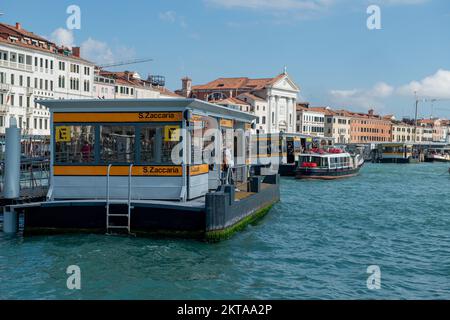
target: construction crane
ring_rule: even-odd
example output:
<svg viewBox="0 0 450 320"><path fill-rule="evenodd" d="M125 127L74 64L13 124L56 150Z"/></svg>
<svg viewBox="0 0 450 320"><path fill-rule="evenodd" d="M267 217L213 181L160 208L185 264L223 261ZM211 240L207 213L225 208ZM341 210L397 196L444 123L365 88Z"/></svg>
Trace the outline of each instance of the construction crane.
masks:
<svg viewBox="0 0 450 320"><path fill-rule="evenodd" d="M419 99L418 95L417 97L417 92L415 92L415 125L417 126L418 115L418 111L419 103L421 102L425 103L429 102L431 103L432 113L433 113L434 104L435 102L450 101L450 98L425 98Z"/></svg>
<svg viewBox="0 0 450 320"><path fill-rule="evenodd" d="M115 67L120 66L138 64L153 61L153 59L137 59L133 60L126 61L111 63L112 64L99 65L98 67L103 69L104 68Z"/></svg>

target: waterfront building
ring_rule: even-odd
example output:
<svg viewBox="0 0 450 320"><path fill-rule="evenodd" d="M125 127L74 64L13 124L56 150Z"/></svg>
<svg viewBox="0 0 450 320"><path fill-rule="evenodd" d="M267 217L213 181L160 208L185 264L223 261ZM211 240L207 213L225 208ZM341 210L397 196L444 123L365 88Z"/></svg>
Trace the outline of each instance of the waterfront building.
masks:
<svg viewBox="0 0 450 320"><path fill-rule="evenodd" d="M230 78L219 78L206 84L193 86L190 78L186 77L182 79L182 89L175 92L188 98L195 98L210 102L214 102L224 100L230 98L236 98L250 104L250 113L257 115L257 129L262 133L295 132L296 106L297 96L300 91L299 87L295 83L285 70L283 73L273 78L251 79L246 77Z"/></svg>
<svg viewBox="0 0 450 320"><path fill-rule="evenodd" d="M115 72L107 71L97 68L95 72L94 89L96 96L101 99L146 99L169 98L180 98L180 96L165 88L163 81L155 82L151 75L146 81L137 72L125 71Z"/></svg>
<svg viewBox="0 0 450 320"><path fill-rule="evenodd" d="M333 138L334 142L341 144L346 144L350 143L351 137L350 138L351 130L351 116L349 112L344 110L339 110L335 111L327 108L325 112L325 137L329 137Z"/></svg>
<svg viewBox="0 0 450 320"><path fill-rule="evenodd" d="M418 120L418 125L424 128L425 133L426 131L426 136L427 140L425 141L438 142L445 142L447 137L447 131L443 125L441 124L445 123L445 121L440 119L420 119L422 120ZM430 132L431 134L431 139L430 136Z"/></svg>
<svg viewBox="0 0 450 320"><path fill-rule="evenodd" d="M15 117L24 135L48 135L50 131L50 115L48 109L40 104L38 100L67 99L79 99L92 98L93 94L92 85L94 81L94 64L80 57L80 48L75 47L71 49L59 46L37 35L22 28L20 22L13 26L0 22L0 135L3 135L11 117Z"/></svg>
<svg viewBox="0 0 450 320"><path fill-rule="evenodd" d="M253 111L250 104L249 103L244 101L237 98L229 98L221 100L215 102L215 104L227 107L232 109L249 113L253 113Z"/></svg>
<svg viewBox="0 0 450 320"><path fill-rule="evenodd" d="M392 142L398 143L403 142L414 142L415 136L414 138L415 132L415 127L412 125L403 122L397 121L393 121L392 124L392 128L391 132L392 136Z"/></svg>
<svg viewBox="0 0 450 320"><path fill-rule="evenodd" d="M296 125L297 132L302 134L323 137L325 136L325 113L327 113L329 109L325 108L315 107L310 107L308 103L299 103L296 108L297 112Z"/></svg>
<svg viewBox="0 0 450 320"><path fill-rule="evenodd" d="M392 140L391 133L391 129L392 125L390 117L383 117L379 115L374 114L374 110L372 108L367 114L361 113L357 113L351 112L351 134L350 132L351 139L350 143L359 143L363 144L381 142L388 142Z"/></svg>

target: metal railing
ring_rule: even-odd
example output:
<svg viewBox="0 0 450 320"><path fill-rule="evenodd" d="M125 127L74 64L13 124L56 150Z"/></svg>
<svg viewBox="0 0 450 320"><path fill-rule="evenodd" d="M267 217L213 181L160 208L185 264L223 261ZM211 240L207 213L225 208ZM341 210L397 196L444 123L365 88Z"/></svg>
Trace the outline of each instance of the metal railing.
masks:
<svg viewBox="0 0 450 320"><path fill-rule="evenodd" d="M45 192L49 185L50 171L50 161L46 159L36 158L32 158L28 159L22 159L20 167L20 189L24 191L28 191L35 190L39 189ZM0 163L0 192L3 192L4 182L4 163L2 160Z"/></svg>
<svg viewBox="0 0 450 320"><path fill-rule="evenodd" d="M37 194L45 194L49 186L50 172L50 162L49 141L49 137L29 136L23 136L21 143L20 185L21 193L25 196ZM4 137L0 137L0 192L3 192L4 186L5 150L6 152Z"/></svg>

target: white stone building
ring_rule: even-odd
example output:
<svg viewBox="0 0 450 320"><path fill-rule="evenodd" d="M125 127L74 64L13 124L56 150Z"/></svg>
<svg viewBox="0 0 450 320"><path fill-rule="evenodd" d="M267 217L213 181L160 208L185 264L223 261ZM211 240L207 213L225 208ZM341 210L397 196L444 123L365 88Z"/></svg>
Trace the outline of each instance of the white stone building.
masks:
<svg viewBox="0 0 450 320"><path fill-rule="evenodd" d="M334 139L334 143L341 144L346 144L350 143L351 139L351 115L347 111L343 110L331 110L329 107L324 109L325 118L325 122L324 133L325 137L330 137Z"/></svg>
<svg viewBox="0 0 450 320"><path fill-rule="evenodd" d="M298 133L320 137L325 137L325 116L326 108L317 108L309 107L309 104L302 103L297 105L297 109L296 128Z"/></svg>
<svg viewBox="0 0 450 320"><path fill-rule="evenodd" d="M95 72L94 85L94 89L95 97L101 99L147 99L170 98L182 98L180 96L151 80L152 79L143 80L139 74L135 72L123 71L125 72L115 72L105 71L97 69Z"/></svg>
<svg viewBox="0 0 450 320"><path fill-rule="evenodd" d="M80 99L93 97L92 85L94 81L94 64L81 58L79 48L70 49L59 47L43 38L23 29L20 23L11 26L0 22L0 135L3 135L11 117L15 117L24 135L50 135L50 126L49 111L39 104L39 100L56 99Z"/></svg>
<svg viewBox="0 0 450 320"><path fill-rule="evenodd" d="M260 133L277 133L282 132L295 133L296 106L297 97L300 90L285 70L285 72L273 78L251 79L245 77L235 78L220 78L203 85L192 86L191 81L188 77L182 79L183 83L183 88L175 92L186 97L199 99L211 102L219 101L231 98L236 98L250 104L250 113L255 114L258 118L256 126Z"/></svg>

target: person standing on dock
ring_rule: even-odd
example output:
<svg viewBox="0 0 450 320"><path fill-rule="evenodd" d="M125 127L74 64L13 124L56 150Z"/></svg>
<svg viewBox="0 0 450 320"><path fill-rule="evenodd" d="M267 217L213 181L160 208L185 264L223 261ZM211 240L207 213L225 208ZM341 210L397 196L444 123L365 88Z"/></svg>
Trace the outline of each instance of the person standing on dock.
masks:
<svg viewBox="0 0 450 320"><path fill-rule="evenodd" d="M229 147L225 145L224 150L224 170L226 173L226 183L233 184L234 184L233 177L233 173L234 161L232 153Z"/></svg>

